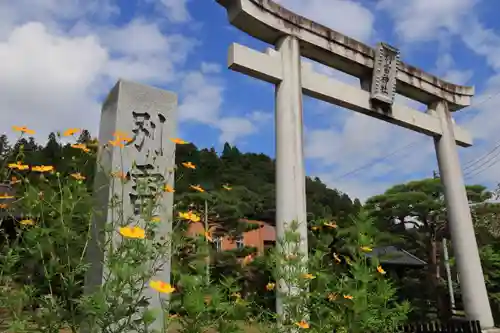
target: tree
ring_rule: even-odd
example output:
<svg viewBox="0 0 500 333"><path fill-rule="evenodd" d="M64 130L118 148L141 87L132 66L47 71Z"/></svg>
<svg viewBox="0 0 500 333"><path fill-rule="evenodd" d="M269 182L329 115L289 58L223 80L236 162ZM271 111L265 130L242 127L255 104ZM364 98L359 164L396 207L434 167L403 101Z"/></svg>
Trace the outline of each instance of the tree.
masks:
<svg viewBox="0 0 500 333"><path fill-rule="evenodd" d="M415 255L425 257L429 263L427 279L431 286L428 290L428 299L434 299L437 310L441 316L450 315L442 286L440 266L440 256L441 242L443 237L449 238L449 233L447 221L443 187L439 178L435 178L409 182L405 184L396 185L387 190L384 194L375 196L367 200L366 206L373 216L377 218L379 226L382 230L387 230L402 236L407 245L409 240L415 251ZM480 185L466 186L469 203L482 202L491 197L491 193L487 191L485 187Z"/></svg>

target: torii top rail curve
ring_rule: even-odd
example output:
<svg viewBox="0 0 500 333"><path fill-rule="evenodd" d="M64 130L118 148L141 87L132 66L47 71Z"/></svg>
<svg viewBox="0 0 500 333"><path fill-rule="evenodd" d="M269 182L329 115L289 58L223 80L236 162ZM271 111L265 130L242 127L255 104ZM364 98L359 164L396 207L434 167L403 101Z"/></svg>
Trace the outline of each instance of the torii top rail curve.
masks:
<svg viewBox="0 0 500 333"><path fill-rule="evenodd" d="M286 35L293 35L299 39L302 56L339 70L362 79L370 78L374 67L375 50L371 47L290 11L271 0L215 0L226 8L231 24L252 36L263 41L274 45L280 38ZM474 94L474 87L452 84L410 65L399 62L397 77L396 92L400 94L425 104L429 105L439 100L444 100L448 102L450 111L457 111L471 104L471 99Z"/></svg>

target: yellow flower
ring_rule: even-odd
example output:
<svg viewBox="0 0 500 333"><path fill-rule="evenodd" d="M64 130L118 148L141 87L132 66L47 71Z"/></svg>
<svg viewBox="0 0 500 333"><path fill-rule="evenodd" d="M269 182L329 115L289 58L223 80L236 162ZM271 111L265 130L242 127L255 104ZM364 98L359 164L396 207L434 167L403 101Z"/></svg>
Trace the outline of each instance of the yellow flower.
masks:
<svg viewBox="0 0 500 333"><path fill-rule="evenodd" d="M275 283L273 283L269 282L266 286L266 290L271 291L272 289L273 291L275 287Z"/></svg>
<svg viewBox="0 0 500 333"><path fill-rule="evenodd" d="M54 167L53 166L49 166L42 165L38 166L34 166L30 169L33 171L38 172L44 173L42 172L47 172L54 171Z"/></svg>
<svg viewBox="0 0 500 333"><path fill-rule="evenodd" d="M31 219L24 219L19 222L19 223L23 225L34 225L34 221Z"/></svg>
<svg viewBox="0 0 500 333"><path fill-rule="evenodd" d="M35 131L30 129L25 126L12 126L13 130L19 132L28 134L32 135L35 134Z"/></svg>
<svg viewBox="0 0 500 333"><path fill-rule="evenodd" d="M91 151L90 150L85 144L72 144L71 147L77 149L79 149L87 153Z"/></svg>
<svg viewBox="0 0 500 333"><path fill-rule="evenodd" d="M254 258L253 257L251 254L249 255L248 255L244 257L242 262L243 266L245 266L252 262Z"/></svg>
<svg viewBox="0 0 500 333"><path fill-rule="evenodd" d="M0 199L12 199L15 197L10 195L9 195L6 193L0 195Z"/></svg>
<svg viewBox="0 0 500 333"><path fill-rule="evenodd" d="M313 226L310 228L314 231L318 230L321 228L318 226Z"/></svg>
<svg viewBox="0 0 500 333"><path fill-rule="evenodd" d="M335 253L333 253L333 256L336 262L339 263L341 262L341 260L339 256Z"/></svg>
<svg viewBox="0 0 500 333"><path fill-rule="evenodd" d="M352 300L353 298L353 296L349 295L344 295L343 298L346 299Z"/></svg>
<svg viewBox="0 0 500 333"><path fill-rule="evenodd" d="M372 252L372 248L367 246L362 246L361 249L363 252Z"/></svg>
<svg viewBox="0 0 500 333"><path fill-rule="evenodd" d="M87 178L79 173L71 173L73 174L69 175L77 180L84 180Z"/></svg>
<svg viewBox="0 0 500 333"><path fill-rule="evenodd" d="M186 212L179 212L178 214L180 218L192 221L193 222L198 222L202 219L199 216L194 213L190 211Z"/></svg>
<svg viewBox="0 0 500 333"><path fill-rule="evenodd" d="M182 165L187 168L194 169L196 169L196 167L193 163L192 165L192 162L183 162Z"/></svg>
<svg viewBox="0 0 500 333"><path fill-rule="evenodd" d="M12 163L8 164L8 166L10 169L25 170L29 169L29 165L24 165L19 161L15 163Z"/></svg>
<svg viewBox="0 0 500 333"><path fill-rule="evenodd" d="M165 185L164 187L164 191L169 193L173 193L176 191L169 185Z"/></svg>
<svg viewBox="0 0 500 333"><path fill-rule="evenodd" d="M72 136L80 132L82 130L78 128L70 128L66 130L63 134L63 136Z"/></svg>
<svg viewBox="0 0 500 333"><path fill-rule="evenodd" d="M228 185L224 185L222 186L223 188L224 189L228 191L231 191L233 189Z"/></svg>
<svg viewBox="0 0 500 333"><path fill-rule="evenodd" d="M317 278L313 275L308 273L307 274L303 274L302 276L303 278L311 280Z"/></svg>
<svg viewBox="0 0 500 333"><path fill-rule="evenodd" d="M156 223L161 221L161 218L159 216L155 216L151 218L151 222L152 222Z"/></svg>
<svg viewBox="0 0 500 333"><path fill-rule="evenodd" d="M380 265L377 267L377 271L381 274L383 275L387 273L385 271Z"/></svg>
<svg viewBox="0 0 500 333"><path fill-rule="evenodd" d="M144 239L145 237L145 230L139 227L135 226L136 227L125 227L119 228L119 233L124 237L129 238L140 239Z"/></svg>
<svg viewBox="0 0 500 333"><path fill-rule="evenodd" d="M149 282L149 284L151 288L161 293L170 294L176 290L175 288L171 286L171 284L158 280L154 280Z"/></svg>
<svg viewBox="0 0 500 333"><path fill-rule="evenodd" d="M333 293L329 293L327 297L330 302L332 302L336 300L337 298L337 294Z"/></svg>
<svg viewBox="0 0 500 333"><path fill-rule="evenodd" d="M302 320L303 321L297 322L296 321L295 325L303 329L308 329L310 327L308 323L306 321Z"/></svg>
<svg viewBox="0 0 500 333"><path fill-rule="evenodd" d="M190 143L188 142L178 138L170 138L171 141L176 144L183 145Z"/></svg>
<svg viewBox="0 0 500 333"><path fill-rule="evenodd" d="M329 223L324 223L325 226L332 228L337 228L337 224L333 222L327 222Z"/></svg>
<svg viewBox="0 0 500 333"><path fill-rule="evenodd" d="M199 185L190 185L190 188L195 190L199 192L205 192L205 190Z"/></svg>

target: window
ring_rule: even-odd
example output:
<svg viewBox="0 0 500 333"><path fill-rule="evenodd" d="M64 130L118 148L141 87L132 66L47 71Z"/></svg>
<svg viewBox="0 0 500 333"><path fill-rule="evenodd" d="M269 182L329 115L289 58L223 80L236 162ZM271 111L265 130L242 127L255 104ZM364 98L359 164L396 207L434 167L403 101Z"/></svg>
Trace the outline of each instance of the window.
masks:
<svg viewBox="0 0 500 333"><path fill-rule="evenodd" d="M240 236L236 238L236 247L239 249L243 248L245 246L244 242L244 238L241 236Z"/></svg>
<svg viewBox="0 0 500 333"><path fill-rule="evenodd" d="M215 246L215 250L218 252L220 252L222 249L222 237L218 236L217 236L215 237L214 238L214 242L213 242Z"/></svg>

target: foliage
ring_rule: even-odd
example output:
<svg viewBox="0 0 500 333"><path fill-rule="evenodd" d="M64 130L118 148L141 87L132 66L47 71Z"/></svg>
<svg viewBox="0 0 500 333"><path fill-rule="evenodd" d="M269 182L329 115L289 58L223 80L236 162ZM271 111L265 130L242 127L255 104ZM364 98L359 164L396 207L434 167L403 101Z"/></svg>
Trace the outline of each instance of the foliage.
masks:
<svg viewBox="0 0 500 333"><path fill-rule="evenodd" d="M336 330L340 332L393 332L405 321L410 305L406 302L398 303L395 297L395 288L385 276L385 272L376 257L370 259L365 255L376 245L377 231L368 215L362 211L352 222L351 227L343 229L326 220L316 222L311 236L318 237L317 246L306 255L300 247L300 237L297 231L299 227L297 223L292 223L283 240L273 253L270 264L273 269L274 281L278 281L277 295L283 304L283 317L278 317L275 329L299 327L308 328L314 332L330 332Z"/></svg>
<svg viewBox="0 0 500 333"><path fill-rule="evenodd" d="M405 296L425 306L417 311L420 313L429 313L426 300L431 300L439 315L442 318L450 315L445 295L444 280L441 276L441 265L439 253L441 248L441 241L443 237L450 238L447 221L443 187L439 178L419 180L393 186L383 194L375 196L367 200L366 207L375 218L380 229L388 231L399 237L400 243L420 258L424 258L429 263L426 281L422 279L421 272L415 271L406 276L407 280L421 285L420 287L412 286L401 289L414 292ZM480 185L471 185L466 187L468 198L471 203L483 202L491 197L491 193L487 191L485 187ZM419 290L427 290L427 295L423 295ZM426 287L425 282L432 287ZM423 296L425 300L420 300Z"/></svg>
<svg viewBox="0 0 500 333"><path fill-rule="evenodd" d="M375 231L370 220L364 214L354 221L348 221L349 211L358 210L360 202L353 204L347 196L328 189L317 179L312 182L321 214L336 215L347 227L337 233L337 225L326 220L313 223L313 231L310 235L313 239L318 238L307 262L303 260L294 224L285 238L287 252L279 250L269 257L255 257L255 249L246 248L231 252L215 253L211 243L216 232L235 235L259 226L240 223L242 218L253 216L258 208L262 214L269 206L249 179L246 185L229 184L230 176L219 173L222 168L240 170L252 169L247 163L255 158L265 164L271 160L263 155L244 155L227 144L220 158L209 151L190 150L191 159L183 157L178 168L176 214L172 231L165 233L167 222L158 216L164 194L175 190L168 188L170 172L155 180L136 181L136 190L141 193L152 188L164 189L141 201L136 222L129 219L123 210L124 196L112 196L108 206L114 213L111 220L101 226L102 212L95 211L89 178L94 178L97 144L83 131L75 144L60 144L60 134L51 135L45 148L39 146L32 140L20 139L9 152L17 156L5 154L2 175L15 189L15 199L11 200L7 194L3 195L2 208L11 218L6 220L13 223L13 234L5 234L0 253L0 308L9 313L8 332L24 332L28 330L51 333L67 327L73 332L150 332L155 321L163 324L163 331L174 327L178 332L199 333L212 329L222 332L238 332L242 330L241 322L251 321L265 328L274 327L274 315L260 316L256 306L269 307L274 298L270 284L273 280L265 272L273 272L275 281L284 278L290 284L298 285L304 294L277 292L285 302L287 318L280 318L279 332L292 327L309 328L317 332L330 332L334 327L356 332L370 328L389 332L406 317L407 305L394 302L394 289L376 260L367 260L362 251L374 244ZM131 170L103 171L112 187L122 188L129 180L137 166L133 162ZM350 252L351 264L342 268L332 260L332 244L336 244L335 237L342 238L344 248L338 253ZM173 253L171 284L158 279L169 257ZM203 223L202 233L197 235L186 234L189 223ZM110 142L98 150L115 149L123 150L119 142ZM339 198L336 204L322 201L320 193ZM152 300L159 297L162 306L159 312L151 308ZM208 169L193 167L194 160L207 162ZM104 275L96 280L101 274L95 260L101 255ZM213 177L211 188L199 177ZM264 288L267 295L264 302L258 302ZM181 167L182 161L191 163L190 167ZM226 274L229 264L234 268L230 274ZM180 152L187 145L179 143ZM333 293L347 297L333 298ZM283 266L288 275L283 277ZM258 173L268 174L257 168ZM182 179L191 185L185 186Z"/></svg>

